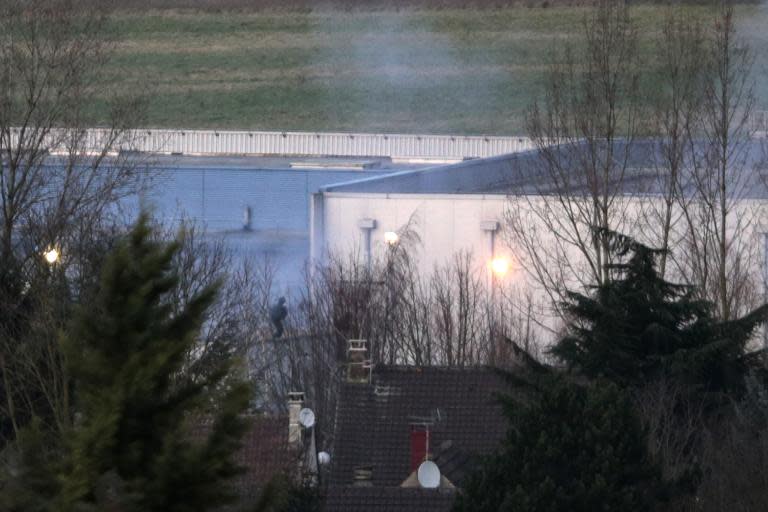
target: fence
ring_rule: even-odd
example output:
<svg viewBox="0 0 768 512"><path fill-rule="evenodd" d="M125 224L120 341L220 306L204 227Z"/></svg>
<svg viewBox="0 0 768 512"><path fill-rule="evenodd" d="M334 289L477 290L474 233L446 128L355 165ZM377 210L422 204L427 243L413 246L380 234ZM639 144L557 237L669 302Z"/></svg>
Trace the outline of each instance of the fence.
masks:
<svg viewBox="0 0 768 512"><path fill-rule="evenodd" d="M332 133L192 130L145 129L135 130L123 135L118 143L110 144L112 133L109 129L88 129L76 138L78 151L100 151L109 146L117 150L130 150L142 152L199 155L276 155L309 156L380 157L412 159L453 159L480 158L525 151L534 147L530 139L523 137L428 135L354 133ZM51 133L45 143L53 151L65 151L72 136L72 131L62 130ZM755 111L750 118L750 129L763 134L768 133L768 111ZM16 128L11 134L13 144L20 133Z"/></svg>
<svg viewBox="0 0 768 512"><path fill-rule="evenodd" d="M456 159L486 157L522 151L534 147L528 138L516 137L384 134L236 131L164 130L145 129L133 131L125 135L113 146L115 150L130 150L144 152L201 155L281 155L306 156L384 157L418 159L445 158ZM112 135L108 129L89 129L77 139L78 151L102 151ZM65 151L72 134L63 130L49 135L48 144L52 151ZM13 135L18 136L18 129Z"/></svg>

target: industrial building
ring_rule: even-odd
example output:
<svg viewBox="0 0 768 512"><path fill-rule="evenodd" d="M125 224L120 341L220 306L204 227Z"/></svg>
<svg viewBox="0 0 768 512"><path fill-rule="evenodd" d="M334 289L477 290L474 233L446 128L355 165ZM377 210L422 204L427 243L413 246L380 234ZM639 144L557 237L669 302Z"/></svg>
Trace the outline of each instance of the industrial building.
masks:
<svg viewBox="0 0 768 512"><path fill-rule="evenodd" d="M410 171L527 149L532 146L526 138L503 137L346 133L194 131L190 130L138 130L128 135L120 151L129 151L139 156L141 164L152 180L143 197L125 199L125 210L133 215L142 206L150 209L157 220L172 227L182 220L192 221L204 228L207 238L224 241L237 258L263 260L268 259L276 266L276 292L286 294L303 284L302 272L310 254L309 231L309 197L325 185L387 175L396 172ZM108 133L95 129L88 132L86 149L96 151Z"/></svg>
<svg viewBox="0 0 768 512"><path fill-rule="evenodd" d="M555 235L530 212L532 206L545 200L554 190L548 189L545 158L539 150L528 151L437 166L323 186L313 195L311 209L311 257L316 262L322 262L330 255L358 254L369 261L383 254L388 244L397 240L397 233L407 226L418 233L419 243L411 249L416 256L421 273L426 274L460 251L471 251L478 266L477 272L487 272L489 286L500 275L508 287L525 290L536 286L532 269L525 266L525 255L506 228L512 214L524 218L540 231L541 251L548 251ZM618 194L628 212L621 231L653 246L656 242L633 222L632 211L660 198L658 166L660 149L657 141L649 140L627 145L618 142L614 153L626 158L620 184L608 184L622 187ZM760 210L759 220L748 227L757 252L762 254L768 226L768 190L766 186L764 141L756 139L745 147L743 163L744 171L730 186L734 196L731 218L737 223L747 210ZM552 147L547 158L557 158L574 166L578 165L574 146ZM574 252L553 255L553 259L576 261L581 255ZM693 177L683 177L683 194L693 191ZM576 194L589 184L572 183L570 189ZM762 273L763 254L752 270L758 275ZM538 304L547 302L540 292ZM572 283L579 285L579 275Z"/></svg>

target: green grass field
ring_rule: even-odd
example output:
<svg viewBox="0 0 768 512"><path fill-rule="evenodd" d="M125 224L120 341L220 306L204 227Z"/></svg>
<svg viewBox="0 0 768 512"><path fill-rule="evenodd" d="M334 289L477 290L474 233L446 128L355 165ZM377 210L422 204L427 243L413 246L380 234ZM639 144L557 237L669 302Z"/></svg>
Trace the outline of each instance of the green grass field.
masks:
<svg viewBox="0 0 768 512"><path fill-rule="evenodd" d="M510 134L522 134L522 114L535 96L551 49L580 43L579 29L584 12L581 8L504 8L494 9L442 9L346 11L326 10L212 12L175 10L117 13L110 27L119 42L110 75L124 88L150 87L152 99L148 126L164 127L240 129ZM767 106L768 7L742 6L738 9L741 30L762 60L758 61L760 102ZM662 14L661 9L643 5L636 12L646 42L657 33ZM692 7L693 15L704 11Z"/></svg>

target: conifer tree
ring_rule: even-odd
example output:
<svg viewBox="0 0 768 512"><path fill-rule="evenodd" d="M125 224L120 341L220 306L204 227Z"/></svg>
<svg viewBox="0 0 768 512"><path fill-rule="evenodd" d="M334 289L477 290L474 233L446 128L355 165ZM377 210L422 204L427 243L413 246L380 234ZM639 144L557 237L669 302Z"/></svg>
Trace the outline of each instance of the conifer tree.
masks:
<svg viewBox="0 0 768 512"><path fill-rule="evenodd" d="M154 241L145 215L107 259L101 277L98 299L88 308L80 309L63 343L75 392L75 420L67 451L66 463L60 474L61 488L57 510L109 510L153 512L210 511L234 499L226 480L240 471L232 458L246 425L241 416L249 400L249 387L235 375L234 361L223 360L215 371L197 380L184 370L192 355L207 309L217 293L214 287L203 290L178 312L170 301L179 278L171 260L179 247L178 241L170 244Z"/></svg>
<svg viewBox="0 0 768 512"><path fill-rule="evenodd" d="M470 478L454 507L454 512L562 512L625 511L642 512L651 510L667 493L667 485L662 481L658 468L647 460L644 438L629 401L618 387L611 383L597 382L584 386L576 385L560 375L546 375L537 385L538 390L522 403L507 401L506 412L512 422L507 437L497 453L488 458Z"/></svg>
<svg viewBox="0 0 768 512"><path fill-rule="evenodd" d="M622 386L641 386L655 378L664 377L678 379L696 389L715 391L740 388L744 374L756 354L749 353L747 346L750 337L768 315L768 306L762 306L742 318L721 322L714 317L712 304L697 298L691 287L670 283L659 275L656 264L660 251L651 249L625 236L615 233L606 233L618 263L610 266L612 278L594 289L591 294L571 293L565 307L570 316L567 335L554 346L551 352L571 368L590 378L602 376Z"/></svg>

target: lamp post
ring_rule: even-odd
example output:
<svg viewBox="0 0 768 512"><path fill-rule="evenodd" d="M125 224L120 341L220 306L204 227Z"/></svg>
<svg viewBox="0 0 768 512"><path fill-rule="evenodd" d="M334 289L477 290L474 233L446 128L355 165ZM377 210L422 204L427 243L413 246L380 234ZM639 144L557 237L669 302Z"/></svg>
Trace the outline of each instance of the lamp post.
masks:
<svg viewBox="0 0 768 512"><path fill-rule="evenodd" d="M496 234L500 227L499 221L494 220L481 221L481 229L487 233L488 243L488 280L492 298L495 298L495 291L497 280L505 276L509 269L509 263L507 259L496 254L495 240Z"/></svg>
<svg viewBox="0 0 768 512"><path fill-rule="evenodd" d="M508 258L497 254L495 243L496 234L500 228L499 222L495 220L488 220L481 222L481 229L487 233L488 241L488 285L490 289L489 320L490 333L491 340L495 343L499 329L498 325L503 321L503 307L497 303L498 285L499 281L504 278L510 269L510 262Z"/></svg>
<svg viewBox="0 0 768 512"><path fill-rule="evenodd" d="M366 271L371 272L372 258L371 235L377 224L375 219L365 218L358 221L358 226L364 233L364 243L365 257Z"/></svg>
<svg viewBox="0 0 768 512"><path fill-rule="evenodd" d="M491 270L494 280L502 278L506 275L509 270L509 262L507 258L501 257L494 257L491 261Z"/></svg>

